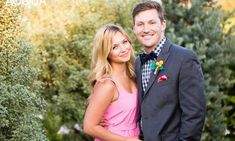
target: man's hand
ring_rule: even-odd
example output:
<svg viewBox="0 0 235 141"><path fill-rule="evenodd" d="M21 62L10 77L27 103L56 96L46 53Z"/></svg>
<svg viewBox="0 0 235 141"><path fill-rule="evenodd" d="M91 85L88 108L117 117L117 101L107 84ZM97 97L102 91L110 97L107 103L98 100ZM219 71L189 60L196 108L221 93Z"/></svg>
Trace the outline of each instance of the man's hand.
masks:
<svg viewBox="0 0 235 141"><path fill-rule="evenodd" d="M108 128L109 124L107 120L106 119L102 119L99 124L101 126L105 128L106 130Z"/></svg>
<svg viewBox="0 0 235 141"><path fill-rule="evenodd" d="M134 138L136 137L132 137L130 138L126 138L125 141L143 141L137 138L139 137Z"/></svg>

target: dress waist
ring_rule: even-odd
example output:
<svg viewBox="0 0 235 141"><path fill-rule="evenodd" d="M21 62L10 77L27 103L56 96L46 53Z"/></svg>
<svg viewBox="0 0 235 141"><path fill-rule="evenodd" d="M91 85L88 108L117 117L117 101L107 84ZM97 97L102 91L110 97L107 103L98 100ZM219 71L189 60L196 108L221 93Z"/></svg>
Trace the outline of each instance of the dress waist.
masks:
<svg viewBox="0 0 235 141"><path fill-rule="evenodd" d="M117 130L129 130L136 129L138 127L137 123L133 124L118 124L120 125L111 124L107 127L110 129Z"/></svg>

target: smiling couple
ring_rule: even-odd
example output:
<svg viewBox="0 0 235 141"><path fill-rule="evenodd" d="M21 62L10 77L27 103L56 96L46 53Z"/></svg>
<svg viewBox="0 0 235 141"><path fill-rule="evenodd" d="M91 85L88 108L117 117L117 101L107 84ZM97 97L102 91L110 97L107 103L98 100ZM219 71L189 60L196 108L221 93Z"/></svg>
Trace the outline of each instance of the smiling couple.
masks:
<svg viewBox="0 0 235 141"><path fill-rule="evenodd" d="M200 64L196 55L193 51L177 45L172 44L165 36L166 21L164 17L164 10L161 4L155 1L147 1L137 4L134 8L132 13L133 19L133 30L138 40L144 46L144 53L134 58L133 50L131 40L125 31L119 26L110 24L106 25L99 29L95 37L91 67L90 80L92 88L92 93L90 97L84 120L84 131L88 134L95 138L95 141L138 141L142 140L147 141L199 141L204 123L206 110L205 101L204 79Z"/></svg>

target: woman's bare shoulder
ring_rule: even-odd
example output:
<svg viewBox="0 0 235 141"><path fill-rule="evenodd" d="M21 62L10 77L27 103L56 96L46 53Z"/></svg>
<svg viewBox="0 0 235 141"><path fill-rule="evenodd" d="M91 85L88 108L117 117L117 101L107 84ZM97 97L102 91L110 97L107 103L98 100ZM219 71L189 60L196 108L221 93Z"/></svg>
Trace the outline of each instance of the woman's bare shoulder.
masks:
<svg viewBox="0 0 235 141"><path fill-rule="evenodd" d="M93 95L96 95L109 97L113 97L114 93L114 92L116 88L115 84L111 78L103 78L97 81L96 82L93 88Z"/></svg>

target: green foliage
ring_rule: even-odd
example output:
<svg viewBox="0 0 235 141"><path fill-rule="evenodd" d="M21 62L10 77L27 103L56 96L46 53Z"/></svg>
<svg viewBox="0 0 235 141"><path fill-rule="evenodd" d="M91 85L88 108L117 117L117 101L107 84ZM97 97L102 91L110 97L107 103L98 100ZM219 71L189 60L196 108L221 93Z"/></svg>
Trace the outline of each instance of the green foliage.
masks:
<svg viewBox="0 0 235 141"><path fill-rule="evenodd" d="M40 82L37 79L38 70L32 67L30 61L31 56L32 46L25 41L21 39L19 35L21 30L19 18L20 14L20 10L15 7L9 7L5 5L5 1L0 1L0 24L1 22L0 29L1 33L0 42L0 105L0 141L30 141L28 140L37 141L46 141L47 139L44 133L40 117L43 113L45 105L45 101L38 96L41 86Z"/></svg>
<svg viewBox="0 0 235 141"><path fill-rule="evenodd" d="M45 85L45 90L44 88L43 94L46 100L50 103L47 110L51 115L46 117L47 122L49 117L60 119L60 126L64 124L72 122L75 123L81 121L83 116L84 108L85 110L86 97L88 97L88 83L86 77L89 71L84 67L88 60L83 60L79 58L84 58L83 51L84 49L76 45L81 43L71 38L67 39L60 35L50 36L42 35L45 37L44 42L46 43L44 46L46 55L41 57L46 60L41 69L43 70L41 77ZM58 124L51 130L54 132L50 132L50 128L47 128L47 132L51 134L48 136L57 136L58 129ZM45 127L53 127L49 125L50 121L45 123ZM52 119L51 122L55 122Z"/></svg>
<svg viewBox="0 0 235 141"><path fill-rule="evenodd" d="M59 131L61 124L61 120L60 116L53 115L52 113L48 112L46 116L45 115L45 120L43 122L44 126L47 130L46 129L47 133L47 136L50 141L59 141L64 137L61 135L56 133Z"/></svg>
<svg viewBox="0 0 235 141"><path fill-rule="evenodd" d="M228 138L232 138L230 139L231 141L235 139L235 131L234 133L235 129L235 107L234 109L235 101L235 83L232 88L225 90L228 92L228 96L224 104L229 106L232 107L231 110L227 111L226 114L227 119L228 117L227 123L227 127L229 131ZM233 71L232 75L233 79L234 82L235 80L235 66L234 62L235 62L234 60L233 62L230 66L230 67Z"/></svg>
<svg viewBox="0 0 235 141"><path fill-rule="evenodd" d="M40 83L37 81L35 81L38 71L30 66L28 59L30 46L20 44L20 48L17 48L15 52L9 51L10 50L3 47L0 54L1 58L1 64L4 64L5 61L7 65L3 65L0 67L1 71L0 80L0 95L1 99L0 106L1 108L0 115L1 118L0 125L1 140L36 140L46 140L42 127L41 120L39 116L43 114L43 110L45 106L45 102L37 95L39 91L40 87Z"/></svg>
<svg viewBox="0 0 235 141"><path fill-rule="evenodd" d="M171 1L165 2L167 21L168 27L166 32L168 37L174 42L181 45L192 49L196 51L198 55L201 62L205 78L205 82L207 102L207 116L203 133L202 140L209 141L220 141L225 140L225 131L227 127L225 114L231 107L223 104L223 103L227 96L224 89L231 87L234 83L234 79L232 76L232 70L228 67L231 63L232 57L234 60L234 45L235 39L233 35L234 31L232 28L226 34L223 30L226 24L226 14L220 8L215 6L215 3L209 3L202 0L193 1L191 8L184 7L181 5Z"/></svg>

